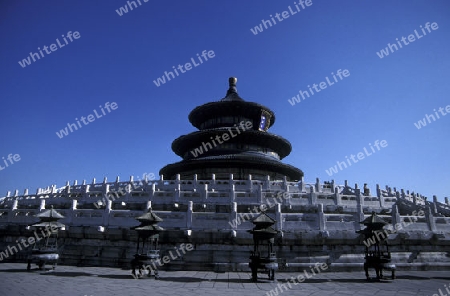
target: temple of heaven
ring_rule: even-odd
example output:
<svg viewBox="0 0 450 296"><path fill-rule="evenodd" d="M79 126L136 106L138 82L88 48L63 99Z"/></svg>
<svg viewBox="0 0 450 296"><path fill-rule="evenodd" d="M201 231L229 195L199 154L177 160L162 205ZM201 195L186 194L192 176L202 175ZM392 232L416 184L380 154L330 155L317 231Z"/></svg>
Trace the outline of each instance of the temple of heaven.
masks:
<svg viewBox="0 0 450 296"><path fill-rule="evenodd" d="M274 180L286 178L290 181L299 181L303 175L302 171L290 165L284 164L279 161L291 153L291 145L288 140L267 131L275 122L275 116L273 111L266 107L256 103L244 101L238 94L236 88L236 78L230 77L229 82L229 89L225 97L217 102L212 102L196 107L189 115L189 122L200 131L184 135L176 139L172 144L172 150L183 159L180 163L169 164L160 170L160 174L166 179L175 179L178 173L182 179L193 179L194 175L201 179L209 179L213 173L216 179L229 179L230 172L237 179L246 179L250 176L257 180L262 180L268 176Z"/></svg>
<svg viewBox="0 0 450 296"><path fill-rule="evenodd" d="M157 224L164 230L159 233L158 244L159 255L163 260L156 270L186 270L245 271L250 273L249 256L253 248L254 219L264 214L271 221L270 254L279 270L298 271L308 270L317 263L331 271L346 270L363 270L366 244L376 243L378 238L366 239L361 231L366 227L359 223L374 214L386 223L380 236L389 243L390 263L395 264L399 277L403 270L434 269L448 270L450 266L450 204L448 198L440 203L436 196L428 198L416 192L389 186L382 187L377 184L372 193L367 184L338 184L333 180L305 182L302 170L281 161L291 152L291 144L287 140L268 131L275 122L275 113L268 108L257 103L245 101L237 94L235 78L230 78L228 91L223 99L196 107L189 115L189 121L198 130L173 140L172 149L183 160L161 168L158 179L136 178L95 181L54 185L31 192L26 189L21 195L16 189L0 199L0 254L6 254L0 260L24 262L24 270L30 250L21 242L34 235L27 227L38 222L36 215L52 208L63 216L59 221L66 226L58 232L59 264L83 266L112 266L131 269L130 263L136 254L138 218L150 211L163 220Z"/></svg>

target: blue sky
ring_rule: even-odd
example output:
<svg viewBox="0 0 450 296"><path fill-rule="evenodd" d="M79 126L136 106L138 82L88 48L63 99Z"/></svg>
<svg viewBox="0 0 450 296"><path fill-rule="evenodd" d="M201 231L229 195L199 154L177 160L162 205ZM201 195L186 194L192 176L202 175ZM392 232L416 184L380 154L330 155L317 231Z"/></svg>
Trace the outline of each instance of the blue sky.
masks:
<svg viewBox="0 0 450 296"><path fill-rule="evenodd" d="M351 185L368 183L373 191L376 183L418 192L430 198L436 194L441 202L450 192L450 116L442 115L419 129L413 124L450 104L450 84L447 80L450 67L450 1L315 1L295 14L289 12L289 6L296 12L294 1L140 1L141 5L120 15L115 11L128 4L122 0L94 1L6 1L0 3L1 72L0 167L0 197L17 188L21 194L26 187L31 191L54 184L61 188L68 181L102 181L105 175L112 182L117 175L123 180L146 173L157 173L162 166L181 160L171 150L171 142L180 135L196 131L186 117L195 106L224 98L230 75L238 78L237 88L241 97L267 106L276 113L276 124L269 130L290 140L294 151L282 161L304 170L306 182L335 179L341 185L346 178ZM157 87L153 82L175 66L189 62L204 50L214 52L214 57ZM340 69L347 69L350 75L292 106L288 100L315 83L324 82ZM366 149L370 152L376 140L388 142L386 146L330 176L325 171ZM415 29L421 37L381 58L376 53L404 37L414 33ZM83 117L93 114L95 109L99 115L61 139L56 133ZM23 67L17 62L30 57L30 53L56 43L57 38L62 45ZM287 10L287 18L255 35L250 29ZM10 154L20 154L20 159L5 167L3 160ZM437 24L438 28L424 35L420 29L428 22ZM78 39L63 41L69 32L79 32ZM104 107L107 102L117 104L117 108L108 112Z"/></svg>

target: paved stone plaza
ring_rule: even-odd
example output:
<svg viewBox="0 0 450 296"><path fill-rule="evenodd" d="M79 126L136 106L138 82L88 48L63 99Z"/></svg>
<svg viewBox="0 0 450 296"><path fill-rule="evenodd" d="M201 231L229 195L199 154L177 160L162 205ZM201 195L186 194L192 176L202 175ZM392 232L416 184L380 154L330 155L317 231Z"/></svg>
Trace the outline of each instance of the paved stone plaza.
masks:
<svg viewBox="0 0 450 296"><path fill-rule="evenodd" d="M36 269L30 272L26 272L26 264L12 263L2 263L0 267L0 274L2 279L0 287L0 295L10 296L21 295L77 295L81 296L88 295L96 296L109 295L181 295L185 296L194 295L239 295L243 296L252 295L264 296L279 285L283 284L289 289L286 280L292 277L296 277L301 273L278 273L276 282L269 282L251 283L250 278L250 273L240 272L227 272L223 273L188 271L160 271L160 279L147 278L136 280L131 276L131 271L111 268L58 266L55 271L44 272ZM363 271L359 272L329 272L318 274L302 283L290 284L292 288L287 292L284 287L282 295L427 295L437 294L441 296L450 295L445 289L450 283L450 273L446 271L398 271L396 280L384 280L380 282L366 282Z"/></svg>

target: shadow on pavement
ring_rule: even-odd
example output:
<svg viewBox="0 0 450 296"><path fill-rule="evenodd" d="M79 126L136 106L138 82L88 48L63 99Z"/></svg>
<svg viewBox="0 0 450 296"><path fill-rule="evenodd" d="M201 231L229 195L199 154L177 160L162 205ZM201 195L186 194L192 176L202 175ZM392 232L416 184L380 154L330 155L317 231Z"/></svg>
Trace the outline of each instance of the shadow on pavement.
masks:
<svg viewBox="0 0 450 296"><path fill-rule="evenodd" d="M98 275L99 278L103 278L116 279L134 279L130 272L129 274L118 274L102 275ZM151 278L154 279L154 277Z"/></svg>
<svg viewBox="0 0 450 296"><path fill-rule="evenodd" d="M37 268L27 271L25 264L23 268L0 269L0 272L7 273L23 273L36 274L38 271L40 275L63 277L96 277L112 279L126 279L135 280L128 269L122 269L123 271L128 270L130 273L108 274L94 274L87 272L76 272L52 270L40 270ZM170 276L165 276L163 272L157 280L158 281L177 282L182 283L205 282L230 283L252 283L250 276L247 278L235 278L231 279L227 278L203 278L180 276L182 277ZM379 280L372 278L368 281L362 274L361 278L321 278L323 279L317 278L306 279L301 283L315 283L317 284L324 283L395 283L396 279L392 280L390 277L386 277L381 280ZM423 281L436 279L437 280L446 280L450 281L450 277L442 276L429 276L431 277L403 274L395 276L397 280L419 280ZM291 278L281 274L275 281L271 281L263 277L258 278L258 283L286 283L291 281ZM153 276L151 277L145 277L140 280L156 280ZM169 275L169 272L165 275Z"/></svg>
<svg viewBox="0 0 450 296"><path fill-rule="evenodd" d="M375 278L368 280L364 278L358 279L352 279L344 278L340 279L334 278L336 279L308 279L298 284L309 283L360 283L372 283L370 282L377 283L388 283L393 282L396 280L384 279L379 280ZM291 279L285 278L284 279L280 278L279 277L278 282L282 282L284 283L289 281Z"/></svg>
<svg viewBox="0 0 450 296"><path fill-rule="evenodd" d="M396 276L397 279L401 279L418 280L429 280L434 278L431 277L423 277L419 276L405 275L400 275Z"/></svg>
<svg viewBox="0 0 450 296"><path fill-rule="evenodd" d="M15 273L23 272L27 273L28 272L26 268L26 264L25 267L22 269L1 269L0 272L17 272Z"/></svg>
<svg viewBox="0 0 450 296"><path fill-rule="evenodd" d="M168 277L160 276L158 279L158 281L163 281L180 282L194 282L209 281L206 279L191 277Z"/></svg>
<svg viewBox="0 0 450 296"><path fill-rule="evenodd" d="M84 272L62 272L55 271L51 272L41 273L41 275L53 276L66 277L71 277L88 276L93 276L92 274Z"/></svg>

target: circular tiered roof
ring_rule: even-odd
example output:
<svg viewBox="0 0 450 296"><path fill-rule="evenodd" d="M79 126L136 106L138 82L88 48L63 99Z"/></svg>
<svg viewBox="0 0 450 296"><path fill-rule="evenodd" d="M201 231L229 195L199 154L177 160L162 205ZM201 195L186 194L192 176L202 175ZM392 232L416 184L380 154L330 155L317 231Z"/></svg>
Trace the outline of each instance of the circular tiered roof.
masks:
<svg viewBox="0 0 450 296"><path fill-rule="evenodd" d="M230 135L230 131L234 133L235 137L231 138L225 143L239 143L243 146L252 144L255 146L265 147L277 153L281 159L290 154L292 148L290 142L282 137L274 134L255 130L249 130L238 136L236 131L232 129L222 128L218 128L216 129L204 130L191 133L192 134L181 136L173 141L172 146L172 150L181 157L185 158L185 155L196 148L200 146L199 143L203 143L211 140L211 137L215 138L216 135L222 138L222 135L226 134ZM236 150L242 150L237 147ZM220 150L220 145L219 148L214 150Z"/></svg>
<svg viewBox="0 0 450 296"><path fill-rule="evenodd" d="M202 123L206 122L207 120L221 117L229 115L232 116L239 116L246 117L255 121L260 121L262 111L266 111L270 118L269 128L274 124L275 120L275 114L271 110L264 106L253 102L237 101L219 101L217 102L212 102L196 107L189 115L189 120L194 127L201 129L202 127Z"/></svg>
<svg viewBox="0 0 450 296"><path fill-rule="evenodd" d="M303 175L301 170L290 165L283 164L280 160L290 154L292 147L288 140L266 131L275 123L275 113L267 107L256 103L244 101L237 93L236 86L237 78L229 78L229 89L226 95L222 100L205 104L197 107L189 113L189 120L193 126L201 130L180 137L173 141L172 150L184 159L179 162L167 165L159 171L166 179L175 179L178 173L184 179L193 179L196 173L198 179L209 179L212 173L216 175L216 179L229 178L229 174L233 174L234 178L245 179L251 174L253 179L263 179L269 176L273 179L281 179L285 177L290 181L300 180Z"/></svg>
<svg viewBox="0 0 450 296"><path fill-rule="evenodd" d="M176 163L170 164L161 169L160 174L162 171L166 180L168 175L172 177L168 179L175 179L176 174L180 174L183 179L193 179L193 175L196 174L198 179L210 179L212 174L216 174L216 179L229 179L229 174L233 174L235 179L247 179L249 174L254 179L259 179L263 180L266 176L270 176L274 180L281 180L285 175L289 181L296 181L302 179L303 172L299 169L272 159L255 155L251 155L251 153L235 154L217 156L213 156L180 161Z"/></svg>
<svg viewBox="0 0 450 296"><path fill-rule="evenodd" d="M229 90L224 98L217 102L212 102L204 104L193 109L189 115L189 120L193 126L199 129L204 129L203 124L209 120L219 118L231 116L236 117L240 117L250 119L253 123L254 128L258 129L258 123L260 122L262 113L266 117L267 123L265 130L271 127L275 121L275 114L268 108L257 103L244 101L237 93L236 86L237 79L232 76L229 80ZM218 123L215 125L210 125L209 128L215 128L225 125Z"/></svg>

